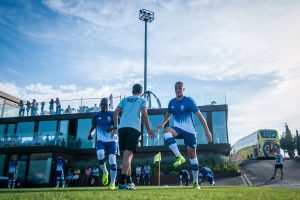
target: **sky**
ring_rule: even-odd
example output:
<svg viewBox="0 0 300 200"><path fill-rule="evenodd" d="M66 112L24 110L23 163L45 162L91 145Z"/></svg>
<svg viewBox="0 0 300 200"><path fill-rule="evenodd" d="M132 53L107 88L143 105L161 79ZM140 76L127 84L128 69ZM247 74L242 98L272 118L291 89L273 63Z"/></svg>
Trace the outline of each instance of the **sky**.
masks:
<svg viewBox="0 0 300 200"><path fill-rule="evenodd" d="M118 1L86 0L0 0L0 90L22 99L42 101L58 97L63 100L83 98L98 98L110 96L129 96L134 82L143 84L144 68L144 22L138 19L139 9L147 9L155 12L155 20L148 24L148 89L155 93L161 101L163 107L167 107L168 101L175 97L174 84L178 79L185 83L185 95L193 98L199 106L215 101L220 104L227 103L229 108L228 121L229 142L233 144L242 137L262 128L278 129L280 135L284 130L284 123L288 124L293 133L300 128L300 110L298 105L300 98L300 1L294 0L155 0L151 1L139 0Z"/></svg>

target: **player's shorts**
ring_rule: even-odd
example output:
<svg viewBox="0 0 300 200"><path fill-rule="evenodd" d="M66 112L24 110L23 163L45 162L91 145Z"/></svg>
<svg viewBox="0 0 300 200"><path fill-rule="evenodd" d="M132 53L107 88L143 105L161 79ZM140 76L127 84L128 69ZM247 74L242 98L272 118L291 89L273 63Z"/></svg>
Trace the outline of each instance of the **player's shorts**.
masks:
<svg viewBox="0 0 300 200"><path fill-rule="evenodd" d="M56 177L64 177L64 174L62 170L57 170L56 173Z"/></svg>
<svg viewBox="0 0 300 200"><path fill-rule="evenodd" d="M184 139L184 143L188 146L192 148L196 149L197 145L197 141L196 134L185 131L177 127L170 127L175 130L178 135L177 135L176 139Z"/></svg>
<svg viewBox="0 0 300 200"><path fill-rule="evenodd" d="M144 176L146 177L150 177L150 173L145 173Z"/></svg>
<svg viewBox="0 0 300 200"><path fill-rule="evenodd" d="M108 154L113 154L118 155L119 151L118 143L114 141L109 142L105 142L98 140L96 144L96 151L103 149L106 152L108 152Z"/></svg>
<svg viewBox="0 0 300 200"><path fill-rule="evenodd" d="M136 174L136 177L141 177L141 174Z"/></svg>
<svg viewBox="0 0 300 200"><path fill-rule="evenodd" d="M275 164L275 169L279 168L282 169L283 168L283 164Z"/></svg>
<svg viewBox="0 0 300 200"><path fill-rule="evenodd" d="M141 134L139 131L133 128L127 127L123 128L121 128L118 130L119 136L119 143L120 151L129 150L135 153L136 151L137 145L138 147L139 138Z"/></svg>
<svg viewBox="0 0 300 200"><path fill-rule="evenodd" d="M15 179L15 173L8 173L8 179Z"/></svg>

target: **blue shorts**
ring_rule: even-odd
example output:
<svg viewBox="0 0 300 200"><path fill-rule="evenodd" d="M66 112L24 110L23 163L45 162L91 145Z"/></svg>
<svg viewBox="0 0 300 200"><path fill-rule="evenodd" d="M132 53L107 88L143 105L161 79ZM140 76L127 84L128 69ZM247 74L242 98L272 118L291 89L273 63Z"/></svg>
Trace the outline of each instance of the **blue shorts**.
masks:
<svg viewBox="0 0 300 200"><path fill-rule="evenodd" d="M64 177L64 174L62 170L57 170L56 173L56 177Z"/></svg>
<svg viewBox="0 0 300 200"><path fill-rule="evenodd" d="M113 154L118 155L119 151L119 148L117 142L112 141L110 142L106 142L100 141L98 140L96 144L96 151L103 149L106 152L108 152L108 154Z"/></svg>
<svg viewBox="0 0 300 200"><path fill-rule="evenodd" d="M205 181L206 180L211 184L213 184L214 178L213 176L208 174L209 175L204 176L206 177L200 176L199 177L199 182L201 183Z"/></svg>
<svg viewBox="0 0 300 200"><path fill-rule="evenodd" d="M177 132L178 136L174 138L179 139L184 139L184 143L188 146L192 148L196 149L197 145L197 141L196 134L185 131L177 127L170 127L173 129Z"/></svg>

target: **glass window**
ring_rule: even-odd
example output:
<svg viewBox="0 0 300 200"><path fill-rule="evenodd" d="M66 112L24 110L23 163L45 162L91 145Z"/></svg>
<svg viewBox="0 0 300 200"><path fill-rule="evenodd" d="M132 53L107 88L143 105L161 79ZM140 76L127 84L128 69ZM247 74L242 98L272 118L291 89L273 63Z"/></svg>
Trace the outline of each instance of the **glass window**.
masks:
<svg viewBox="0 0 300 200"><path fill-rule="evenodd" d="M4 154L0 154L0 176L3 176L4 175L3 170L4 172L5 157L5 155Z"/></svg>
<svg viewBox="0 0 300 200"><path fill-rule="evenodd" d="M67 120L61 120L63 121L59 121L59 130L61 137L62 141L61 139L61 146L66 147L66 141L68 141L68 135L69 121Z"/></svg>
<svg viewBox="0 0 300 200"><path fill-rule="evenodd" d="M164 141L163 130L162 128L159 133L156 133L156 138L152 140L152 139L148 137L148 134L145 125L143 125L143 146L162 146L164 145ZM149 119L152 129L156 130L157 128L164 118L164 115L149 115Z"/></svg>
<svg viewBox="0 0 300 200"><path fill-rule="evenodd" d="M20 138L22 142L22 143L27 142L31 142L33 140L34 128L34 122L19 122L17 126L17 130L16 137L20 137Z"/></svg>
<svg viewBox="0 0 300 200"><path fill-rule="evenodd" d="M51 121L40 121L39 123L39 127L38 132L44 134L54 135L56 132L57 125L57 121L55 120Z"/></svg>
<svg viewBox="0 0 300 200"><path fill-rule="evenodd" d="M14 106L6 103L10 103L6 101L4 105L4 108L3 117L14 117L18 116L19 110L20 109L16 106Z"/></svg>
<svg viewBox="0 0 300 200"><path fill-rule="evenodd" d="M6 124L0 124L0 137L4 137L5 136L5 132Z"/></svg>
<svg viewBox="0 0 300 200"><path fill-rule="evenodd" d="M7 136L13 135L14 133L15 128L15 124L8 124L7 132Z"/></svg>
<svg viewBox="0 0 300 200"><path fill-rule="evenodd" d="M222 143L228 143L227 140L227 129L226 118L225 111L220 111L216 112L212 112L212 118L213 136L213 143L217 144Z"/></svg>
<svg viewBox="0 0 300 200"><path fill-rule="evenodd" d="M94 148L95 146L95 139L91 140L88 140L87 138L89 131L90 130L92 125L91 120L91 118L87 119L80 119L78 120L77 129L77 135L76 144L76 148Z"/></svg>
<svg viewBox="0 0 300 200"><path fill-rule="evenodd" d="M29 184L47 184L49 183L51 168L52 157L51 153L37 153L35 154L31 154L30 158L30 162L28 175L28 179L27 179Z"/></svg>
<svg viewBox="0 0 300 200"><path fill-rule="evenodd" d="M194 123L197 133L197 144L206 144L208 143L205 133L204 129L201 123L195 115L194 117ZM201 112L206 121L207 121L207 113L205 112Z"/></svg>
<svg viewBox="0 0 300 200"><path fill-rule="evenodd" d="M55 120L51 120L53 121L40 121L39 123L38 134L34 134L33 143L35 145L40 145L44 144L47 145L51 144L55 144L56 140L59 136L58 137L58 132L56 131L57 127L57 121Z"/></svg>

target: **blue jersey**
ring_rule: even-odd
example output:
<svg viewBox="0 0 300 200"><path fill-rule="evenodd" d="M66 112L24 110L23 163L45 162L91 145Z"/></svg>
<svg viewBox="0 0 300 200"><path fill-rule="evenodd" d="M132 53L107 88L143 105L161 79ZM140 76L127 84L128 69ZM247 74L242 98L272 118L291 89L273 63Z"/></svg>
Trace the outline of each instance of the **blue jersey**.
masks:
<svg viewBox="0 0 300 200"><path fill-rule="evenodd" d="M199 172L199 176L204 176L202 177L207 176L213 177L213 175L212 171L208 168L207 167L203 167L201 171Z"/></svg>
<svg viewBox="0 0 300 200"><path fill-rule="evenodd" d="M174 120L174 124L173 126L181 129L187 132L196 134L196 131L193 122L193 113L195 113L199 111L199 110L194 101L194 100L189 97L183 97L183 99L182 100L178 100L175 98L170 101L168 107L168 113L172 113Z"/></svg>
<svg viewBox="0 0 300 200"><path fill-rule="evenodd" d="M111 136L111 132L106 132L106 130L113 127L114 125L113 117L114 113L111 111L109 111L105 112L101 111L99 112L93 116L92 121L92 125L96 127L97 139L98 140L103 142L107 142L118 141L118 137L116 133L112 139Z"/></svg>
<svg viewBox="0 0 300 200"><path fill-rule="evenodd" d="M275 165L282 164L283 164L283 158L282 154L278 153L280 154L275 154Z"/></svg>
<svg viewBox="0 0 300 200"><path fill-rule="evenodd" d="M62 158L58 158L56 161L56 171L63 171L63 165L65 162L66 161Z"/></svg>
<svg viewBox="0 0 300 200"><path fill-rule="evenodd" d="M15 173L17 168L18 162L19 161L14 160L12 161L10 161L9 166L9 173Z"/></svg>
<svg viewBox="0 0 300 200"><path fill-rule="evenodd" d="M182 176L180 178L186 179L190 179L190 176L188 171L186 170L181 170L180 175Z"/></svg>

